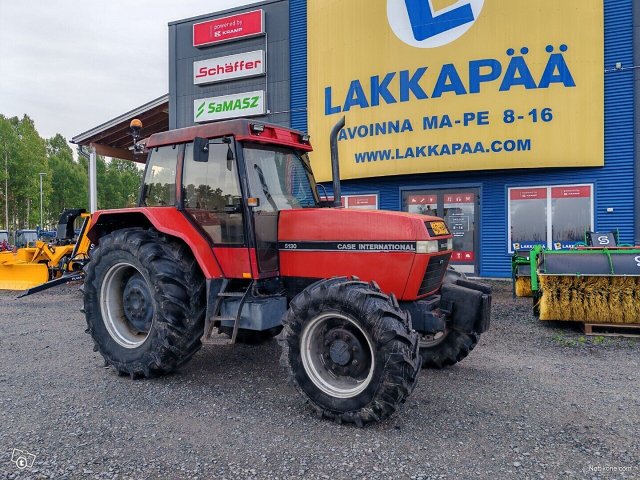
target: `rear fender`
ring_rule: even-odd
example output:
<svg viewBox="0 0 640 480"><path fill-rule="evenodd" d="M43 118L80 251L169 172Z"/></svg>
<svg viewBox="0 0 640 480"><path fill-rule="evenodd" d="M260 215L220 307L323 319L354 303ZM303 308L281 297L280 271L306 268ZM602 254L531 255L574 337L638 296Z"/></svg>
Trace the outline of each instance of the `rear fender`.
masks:
<svg viewBox="0 0 640 480"><path fill-rule="evenodd" d="M222 277L222 271L207 240L200 234L183 213L172 207L152 207L150 208L137 208L100 211L94 214L91 227L87 235L94 245L99 245L100 238L116 230L136 227L148 229L152 228L187 245L198 263L206 279L218 278Z"/></svg>

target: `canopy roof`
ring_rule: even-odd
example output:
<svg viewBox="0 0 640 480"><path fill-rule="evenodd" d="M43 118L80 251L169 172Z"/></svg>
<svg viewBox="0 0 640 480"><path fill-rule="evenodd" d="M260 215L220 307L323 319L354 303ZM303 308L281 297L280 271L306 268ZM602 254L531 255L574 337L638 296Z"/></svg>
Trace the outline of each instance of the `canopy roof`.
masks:
<svg viewBox="0 0 640 480"><path fill-rule="evenodd" d="M133 140L130 129L130 121L136 117L142 121L143 127L140 138L148 138L151 134L167 131L169 127L169 95L166 94L72 138L71 142L78 145L91 147L95 148L97 154L107 156L135 161L141 163L146 163L146 154L133 154Z"/></svg>

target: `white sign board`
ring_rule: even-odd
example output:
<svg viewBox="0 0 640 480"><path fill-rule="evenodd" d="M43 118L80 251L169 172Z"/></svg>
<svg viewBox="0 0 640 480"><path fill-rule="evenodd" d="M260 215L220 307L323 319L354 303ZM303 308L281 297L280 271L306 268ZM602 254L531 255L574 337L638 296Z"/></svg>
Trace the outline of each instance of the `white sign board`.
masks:
<svg viewBox="0 0 640 480"><path fill-rule="evenodd" d="M263 50L254 51L193 62L194 85L208 84L225 81L233 79L264 75L266 71L265 65L264 52Z"/></svg>
<svg viewBox="0 0 640 480"><path fill-rule="evenodd" d="M265 100L265 94L264 90L256 91L194 100L194 122L198 123L219 120L223 119L261 115L266 113Z"/></svg>

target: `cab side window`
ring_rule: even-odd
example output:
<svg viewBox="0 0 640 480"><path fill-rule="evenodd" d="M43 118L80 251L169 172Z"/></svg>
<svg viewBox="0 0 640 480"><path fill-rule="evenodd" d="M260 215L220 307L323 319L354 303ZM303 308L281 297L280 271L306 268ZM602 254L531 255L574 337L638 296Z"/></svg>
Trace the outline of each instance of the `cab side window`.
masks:
<svg viewBox="0 0 640 480"><path fill-rule="evenodd" d="M144 186L142 204L145 206L174 206L176 203L176 168L179 149L175 146L165 146L152 149L149 159L145 174Z"/></svg>
<svg viewBox="0 0 640 480"><path fill-rule="evenodd" d="M229 144L217 143L214 138L209 145L209 154L207 162L195 162L193 158L193 143L187 144L185 152L183 179L183 200L185 210L194 217L215 243L228 244L245 244L244 236L242 206L242 198L237 170L236 161L227 159Z"/></svg>

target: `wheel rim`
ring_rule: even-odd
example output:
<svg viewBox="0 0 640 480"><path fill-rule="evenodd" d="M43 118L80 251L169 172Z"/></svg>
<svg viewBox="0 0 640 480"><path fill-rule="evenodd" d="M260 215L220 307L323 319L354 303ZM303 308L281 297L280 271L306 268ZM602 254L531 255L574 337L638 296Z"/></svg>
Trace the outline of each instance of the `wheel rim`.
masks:
<svg viewBox="0 0 640 480"><path fill-rule="evenodd" d="M321 314L314 318L305 325L301 338L301 357L304 369L313 384L324 393L335 398L352 398L363 392L371 382L375 368L373 343L369 336L356 321L345 315L335 312Z"/></svg>
<svg viewBox="0 0 640 480"><path fill-rule="evenodd" d="M154 311L153 300L146 281L139 270L129 263L122 262L112 266L105 275L100 291L100 302L103 321L112 339L125 348L137 348L145 342L149 335L151 329Z"/></svg>
<svg viewBox="0 0 640 480"><path fill-rule="evenodd" d="M433 347L443 342L447 335L448 331L445 326L445 330L441 332L437 332L436 334L432 335L421 335L419 341L419 348L428 348Z"/></svg>

